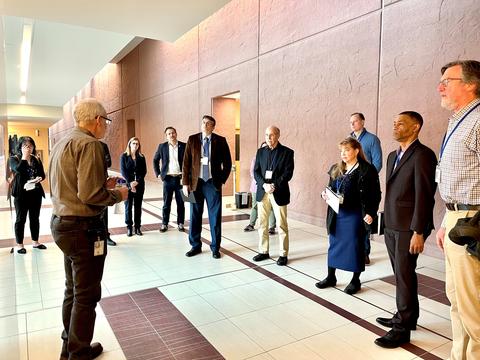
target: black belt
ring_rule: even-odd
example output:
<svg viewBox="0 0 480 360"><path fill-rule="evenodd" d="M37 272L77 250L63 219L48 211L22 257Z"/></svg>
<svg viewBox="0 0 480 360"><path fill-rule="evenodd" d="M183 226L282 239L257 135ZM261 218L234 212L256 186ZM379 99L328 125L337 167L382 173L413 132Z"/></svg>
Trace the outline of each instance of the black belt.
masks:
<svg viewBox="0 0 480 360"><path fill-rule="evenodd" d="M183 175L181 174L176 174L174 175L168 174L165 176L176 177L180 177Z"/></svg>
<svg viewBox="0 0 480 360"><path fill-rule="evenodd" d="M472 205L457 203L446 203L446 208L449 210L455 211L462 210L480 210L480 205Z"/></svg>
<svg viewBox="0 0 480 360"><path fill-rule="evenodd" d="M102 214L98 214L100 215L90 216L60 216L54 215L52 216L61 220L72 221L81 222L85 222L98 220L102 219Z"/></svg>

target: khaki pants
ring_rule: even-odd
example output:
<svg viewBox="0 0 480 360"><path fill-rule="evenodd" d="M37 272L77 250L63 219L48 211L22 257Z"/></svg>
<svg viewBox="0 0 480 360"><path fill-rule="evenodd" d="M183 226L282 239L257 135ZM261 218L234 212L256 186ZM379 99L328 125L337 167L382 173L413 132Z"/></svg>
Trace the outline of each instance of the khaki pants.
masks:
<svg viewBox="0 0 480 360"><path fill-rule="evenodd" d="M279 226L279 249L281 253L281 256L288 256L289 244L287 217L287 206L279 206L275 201L273 194L268 194L266 192L261 202L258 202L258 209L260 224L258 231L260 240L259 245L259 251L262 253L269 253L269 246L268 221L271 211L273 210L276 219Z"/></svg>
<svg viewBox="0 0 480 360"><path fill-rule="evenodd" d="M455 225L459 218L472 217L477 211L447 211L445 223L446 229L446 233L444 245L446 264L446 293L448 298L451 303L451 316L453 340L451 355L451 360L476 360L480 359L480 261L467 253L466 248L453 243L448 237L448 233Z"/></svg>

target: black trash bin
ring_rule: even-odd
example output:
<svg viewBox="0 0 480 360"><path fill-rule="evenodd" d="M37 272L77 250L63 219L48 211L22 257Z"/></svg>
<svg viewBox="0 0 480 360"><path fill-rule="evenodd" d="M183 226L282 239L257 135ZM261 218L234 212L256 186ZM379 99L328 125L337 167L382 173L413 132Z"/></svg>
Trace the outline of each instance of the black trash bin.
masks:
<svg viewBox="0 0 480 360"><path fill-rule="evenodd" d="M235 200L236 208L240 209L241 208L247 208L251 207L251 193L247 192L236 192L235 195Z"/></svg>

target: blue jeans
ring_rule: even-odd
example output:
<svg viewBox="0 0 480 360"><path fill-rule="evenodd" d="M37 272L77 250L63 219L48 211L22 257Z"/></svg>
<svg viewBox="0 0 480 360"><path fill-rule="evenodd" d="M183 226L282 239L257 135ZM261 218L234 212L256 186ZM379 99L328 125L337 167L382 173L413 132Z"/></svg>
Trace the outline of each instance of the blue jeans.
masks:
<svg viewBox="0 0 480 360"><path fill-rule="evenodd" d="M204 201L206 201L208 210L210 228L212 241L210 247L212 252L219 251L221 240L221 227L222 205L221 196L222 198L222 191L214 186L211 179L206 182L199 178L196 190L194 192L196 203L190 205L190 217L189 240L192 249L200 249L202 245L201 238L202 220L204 205Z"/></svg>

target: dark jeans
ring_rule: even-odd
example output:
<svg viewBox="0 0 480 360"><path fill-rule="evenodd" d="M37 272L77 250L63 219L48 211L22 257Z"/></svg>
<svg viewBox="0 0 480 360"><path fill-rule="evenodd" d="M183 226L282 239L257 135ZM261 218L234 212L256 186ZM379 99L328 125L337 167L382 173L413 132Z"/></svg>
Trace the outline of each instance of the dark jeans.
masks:
<svg viewBox="0 0 480 360"><path fill-rule="evenodd" d="M202 244L201 240L202 220L204 205L204 201L206 201L208 210L210 228L212 241L210 247L212 251L219 251L221 240L221 227L222 205L221 197L222 195L221 188L217 189L213 184L211 179L206 182L199 178L196 190L195 190L194 195L196 203L190 205L190 217L189 240L192 249L196 249L201 248Z"/></svg>
<svg viewBox="0 0 480 360"><path fill-rule="evenodd" d="M413 232L411 231L397 231L386 228L384 233L386 246L394 273L396 282L396 298L397 312L393 318L394 329L401 331L408 331L410 326L416 325L419 316L418 283L416 271L418 254L413 255L409 253L410 242Z"/></svg>
<svg viewBox="0 0 480 360"><path fill-rule="evenodd" d="M372 231L368 230L365 235L365 255L369 255L371 251L371 249L370 238L371 232Z"/></svg>
<svg viewBox="0 0 480 360"><path fill-rule="evenodd" d="M96 317L95 308L101 297L101 281L103 274L104 264L107 250L104 224L100 216L92 217L77 217L73 216L59 217L53 215L51 221L51 231L56 244L64 254L65 282L66 286L62 310L62 314L64 329L61 336L63 342L61 355L67 357L71 360L76 359L91 359L90 353L91 349L90 344L93 338L95 318ZM104 255L94 256L94 242L98 240L103 241Z"/></svg>
<svg viewBox="0 0 480 360"><path fill-rule="evenodd" d="M39 189L35 189L30 191L22 191L21 197L14 197L14 204L16 213L15 230L16 244L23 244L24 236L24 230L27 217L27 212L29 217L30 231L32 240L38 241L39 237L39 218L42 201L42 195Z"/></svg>
<svg viewBox="0 0 480 360"><path fill-rule="evenodd" d="M181 178L179 175L175 177L167 175L163 181L163 199L164 203L162 211L162 223L166 225L168 224L171 210L171 204L173 197L174 192L175 194L175 198L177 206L177 224L184 224L185 214L185 209L184 202L182 196L182 186L180 182Z"/></svg>
<svg viewBox="0 0 480 360"><path fill-rule="evenodd" d="M142 204L145 188L144 184L140 184L136 188L136 192L128 191L128 199L124 202L125 206L125 222L129 228L134 224L136 229L141 227L141 222ZM132 220L132 207L134 208L133 221Z"/></svg>
<svg viewBox="0 0 480 360"><path fill-rule="evenodd" d="M103 222L106 231L107 237L107 239L110 235L108 225L108 207L105 207L105 208L102 214Z"/></svg>

